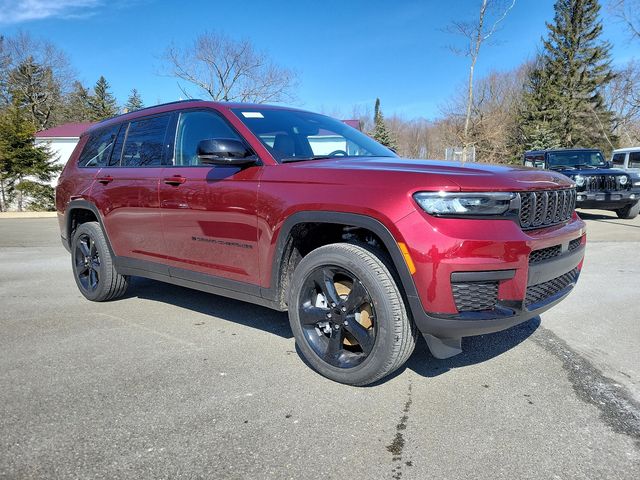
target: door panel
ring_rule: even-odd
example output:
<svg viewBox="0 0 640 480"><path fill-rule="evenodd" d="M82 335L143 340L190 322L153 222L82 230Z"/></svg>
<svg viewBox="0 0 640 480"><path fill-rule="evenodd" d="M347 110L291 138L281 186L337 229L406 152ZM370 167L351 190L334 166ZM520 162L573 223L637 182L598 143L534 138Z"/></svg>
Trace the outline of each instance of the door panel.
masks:
<svg viewBox="0 0 640 480"><path fill-rule="evenodd" d="M104 167L98 173L92 189L92 195L102 211L103 220L116 255L151 261L158 261L165 251L159 207L158 191L159 179L163 168L132 168ZM104 181L110 177L111 181Z"/></svg>
<svg viewBox="0 0 640 480"><path fill-rule="evenodd" d="M257 188L262 168L257 166L243 169L236 167L204 166L200 167L176 167L163 169L159 187L161 212L163 221L166 256L172 276L184 276L183 269L249 283L258 283L257 219L256 212Z"/></svg>

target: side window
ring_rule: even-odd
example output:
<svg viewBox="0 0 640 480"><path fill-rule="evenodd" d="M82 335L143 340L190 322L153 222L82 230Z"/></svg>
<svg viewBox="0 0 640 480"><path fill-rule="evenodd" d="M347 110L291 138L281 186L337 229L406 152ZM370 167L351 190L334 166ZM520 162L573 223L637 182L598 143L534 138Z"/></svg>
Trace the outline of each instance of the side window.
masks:
<svg viewBox="0 0 640 480"><path fill-rule="evenodd" d="M612 160L613 165L623 166L626 154L624 153L620 153L618 154L614 154Z"/></svg>
<svg viewBox="0 0 640 480"><path fill-rule="evenodd" d="M629 153L629 157L628 168L640 168L640 151L636 151L638 152L633 152Z"/></svg>
<svg viewBox="0 0 640 480"><path fill-rule="evenodd" d="M114 145L111 156L108 163L109 166L119 166L120 164L124 142L128 127L129 123L124 123L121 127L116 138Z"/></svg>
<svg viewBox="0 0 640 480"><path fill-rule="evenodd" d="M111 148L114 142L119 126L115 126L91 133L89 138L84 147L78 161L79 167L101 167L105 166L111 152Z"/></svg>
<svg viewBox="0 0 640 480"><path fill-rule="evenodd" d="M163 157L166 131L170 120L170 114L161 116L141 119L130 123L128 129L120 163L122 167L155 166L160 166L163 162Z"/></svg>
<svg viewBox="0 0 640 480"><path fill-rule="evenodd" d="M196 153L198 143L203 140L218 138L233 139L242 140L234 130L216 113L204 111L189 111L181 113L178 122L175 149L175 166L197 166L202 164Z"/></svg>

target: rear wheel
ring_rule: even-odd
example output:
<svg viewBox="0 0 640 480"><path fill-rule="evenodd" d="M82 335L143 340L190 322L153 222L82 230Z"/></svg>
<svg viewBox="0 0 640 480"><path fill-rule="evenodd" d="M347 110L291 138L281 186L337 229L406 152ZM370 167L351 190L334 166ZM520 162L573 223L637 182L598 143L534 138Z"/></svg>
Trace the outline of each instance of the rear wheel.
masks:
<svg viewBox="0 0 640 480"><path fill-rule="evenodd" d="M630 204L620 209L615 210L618 217L622 219L633 219L637 217L640 212L640 200L634 204Z"/></svg>
<svg viewBox="0 0 640 480"><path fill-rule="evenodd" d="M75 280L80 291L88 299L94 301L102 301L111 300L122 296L126 291L128 284L128 278L117 273L113 264L113 260L101 227L97 222L88 222L80 225L73 234L71 249L72 257L72 266Z"/></svg>
<svg viewBox="0 0 640 480"><path fill-rule="evenodd" d="M289 318L299 349L307 361L321 374L338 382L354 385L367 385L389 374L404 364L414 350L416 339L416 330L407 313L403 299L391 273L379 255L363 246L341 243L320 247L303 258L294 273L289 308Z"/></svg>

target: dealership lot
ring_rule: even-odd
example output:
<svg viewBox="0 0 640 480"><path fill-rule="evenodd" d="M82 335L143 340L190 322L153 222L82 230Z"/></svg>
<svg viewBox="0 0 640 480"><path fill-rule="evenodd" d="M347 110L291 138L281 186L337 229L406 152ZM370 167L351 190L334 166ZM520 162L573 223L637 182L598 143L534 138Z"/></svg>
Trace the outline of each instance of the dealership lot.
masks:
<svg viewBox="0 0 640 480"><path fill-rule="evenodd" d="M125 299L101 304L89 303L80 295L71 276L69 256L59 242L56 219L0 219L0 478L403 478L638 478L640 474L640 344L638 280L639 276L640 218L622 222L609 212L585 213L589 234L586 263L578 286L568 299L542 317L505 332L464 340L465 353L445 361L433 360L422 340L406 367L387 381L369 388L352 388L328 381L304 365L296 351L286 314L150 280L135 279Z"/></svg>

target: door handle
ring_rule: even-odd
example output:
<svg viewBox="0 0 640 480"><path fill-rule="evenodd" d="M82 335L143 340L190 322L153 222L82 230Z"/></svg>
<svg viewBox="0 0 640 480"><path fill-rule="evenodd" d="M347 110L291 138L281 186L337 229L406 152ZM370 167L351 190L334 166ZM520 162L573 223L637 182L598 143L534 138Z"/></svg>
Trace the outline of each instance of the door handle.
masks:
<svg viewBox="0 0 640 480"><path fill-rule="evenodd" d="M102 176L104 177L100 177L96 178L97 181L102 184L105 185L113 181L115 179L111 176Z"/></svg>
<svg viewBox="0 0 640 480"><path fill-rule="evenodd" d="M175 175L175 176L164 178L163 181L166 184L177 186L182 184L186 182L187 179L184 177L179 175Z"/></svg>

